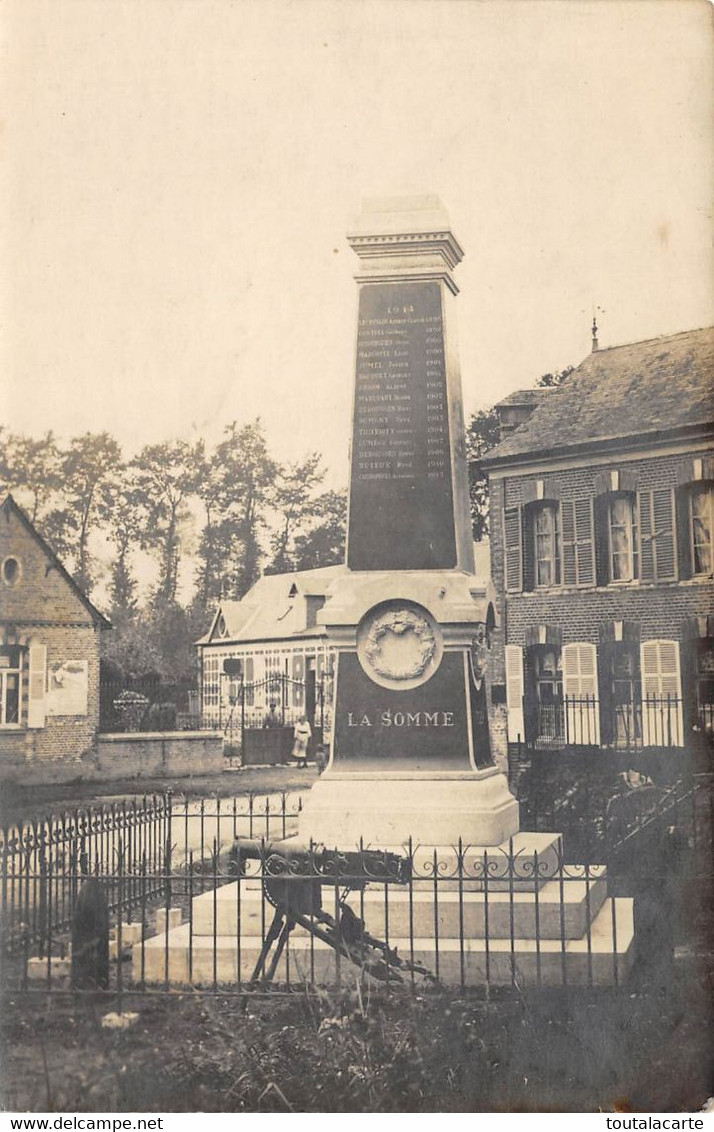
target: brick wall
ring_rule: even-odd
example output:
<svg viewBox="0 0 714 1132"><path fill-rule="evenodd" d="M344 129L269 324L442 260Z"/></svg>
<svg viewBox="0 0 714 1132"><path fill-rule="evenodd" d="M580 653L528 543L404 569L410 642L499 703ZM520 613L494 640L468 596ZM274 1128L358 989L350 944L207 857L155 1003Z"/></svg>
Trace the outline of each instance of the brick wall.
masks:
<svg viewBox="0 0 714 1132"><path fill-rule="evenodd" d="M562 500L595 497L597 479L611 467L634 473L638 490L672 487L677 488L683 461L709 455L709 450L703 446L698 452L614 458L611 463L549 470L525 474L516 472L491 480L491 558L492 578L497 597L497 616L500 630L494 637L493 681L505 682L505 644L525 646L527 630L537 625L552 625L561 629L563 644L577 641L599 643L602 622L629 621L640 625L641 640L662 638L685 641L684 622L710 614L714 608L714 586L710 579L657 582L636 582L614 585L571 588L563 587L527 592L505 592L504 571L503 509L524 504L532 495L532 484L545 478Z"/></svg>
<svg viewBox="0 0 714 1132"><path fill-rule="evenodd" d="M545 477L541 471L533 474L515 474L491 482L491 549L492 579L497 594L498 618L507 638L500 643L523 644L526 629L533 624L553 623L563 627L563 641L597 641L599 622L611 620L632 620L641 624L643 638L664 637L681 640L682 620L706 615L714 606L714 588L710 581L690 580L681 582L635 583L623 585L568 589L564 587L526 593L505 593L503 535L503 508L523 503L527 496L527 486ZM634 472L639 488L676 487L683 455L654 456L612 460L612 466ZM563 498L580 498L594 496L596 488L596 478L605 468L601 465L547 471L547 480L557 487ZM504 680L502 648L493 674L496 680ZM686 454L689 460L695 455L706 456L709 450L702 448L699 452Z"/></svg>
<svg viewBox="0 0 714 1132"><path fill-rule="evenodd" d="M51 766L56 763L66 764L67 769L60 772L60 777L78 777L90 772L96 761L96 743L99 721L100 627L85 604L48 554L10 506L0 511L0 563L11 556L20 564L17 579L13 585L6 584L0 575L0 626L5 642L22 644L21 727L0 727L0 776L17 778L27 772L30 780L51 781L56 777ZM45 645L47 672L54 666L70 661L88 661L88 697L86 714L59 716L45 715L45 727L27 728L29 691L28 668L28 643Z"/></svg>

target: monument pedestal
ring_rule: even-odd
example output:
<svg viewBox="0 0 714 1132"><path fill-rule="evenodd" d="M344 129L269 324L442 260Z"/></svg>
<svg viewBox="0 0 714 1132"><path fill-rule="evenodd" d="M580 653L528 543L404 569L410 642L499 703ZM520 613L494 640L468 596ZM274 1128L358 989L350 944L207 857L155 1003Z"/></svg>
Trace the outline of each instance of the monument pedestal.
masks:
<svg viewBox="0 0 714 1132"><path fill-rule="evenodd" d="M371 765L366 761L360 770L339 772L324 776L314 784L300 817L300 839L309 838L328 847L353 848L361 842L366 847L398 847L409 842L447 847L459 844L499 845L518 829L518 804L510 793L505 777L493 768L467 773L439 768L438 773L400 768L394 763Z"/></svg>

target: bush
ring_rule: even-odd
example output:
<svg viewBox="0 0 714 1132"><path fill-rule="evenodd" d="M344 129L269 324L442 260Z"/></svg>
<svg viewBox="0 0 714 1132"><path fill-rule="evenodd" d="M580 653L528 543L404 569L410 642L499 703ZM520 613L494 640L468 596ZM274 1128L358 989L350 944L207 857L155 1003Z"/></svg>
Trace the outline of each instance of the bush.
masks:
<svg viewBox="0 0 714 1132"><path fill-rule="evenodd" d="M171 731L176 729L177 713L177 708L175 704L170 702L152 704L147 715L147 728L152 731Z"/></svg>

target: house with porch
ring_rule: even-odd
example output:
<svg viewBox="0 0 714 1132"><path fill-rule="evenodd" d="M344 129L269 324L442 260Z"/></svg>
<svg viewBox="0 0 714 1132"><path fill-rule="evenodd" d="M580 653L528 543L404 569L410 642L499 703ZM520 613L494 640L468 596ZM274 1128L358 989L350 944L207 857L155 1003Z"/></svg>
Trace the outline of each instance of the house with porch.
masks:
<svg viewBox="0 0 714 1132"><path fill-rule="evenodd" d="M347 568L339 565L285 574L263 575L240 601L222 600L207 633L197 642L200 676L201 710L203 722L213 724L237 736L239 731L265 729L290 731L304 714L308 719L318 742L330 730L334 655L326 640L326 629L317 623L317 614L325 603L331 582ZM284 736L283 746L287 746L289 735Z"/></svg>
<svg viewBox="0 0 714 1132"><path fill-rule="evenodd" d="M342 564L322 568L261 577L240 601L222 600L207 632L197 643L199 662L202 724L219 727L226 734L229 744L241 745L246 732L256 757L270 762L268 747L288 757L294 725L305 714L313 730L312 750L318 742L330 743L335 655L318 615L328 599L332 584L348 569ZM474 544L476 577L486 587L489 571L489 540ZM505 755L505 729L490 729L497 754Z"/></svg>
<svg viewBox="0 0 714 1132"><path fill-rule="evenodd" d="M605 349L596 348L561 385L530 398L512 395L496 407L504 423L501 441L484 459L490 481L492 577L497 596L500 631L496 635L496 681L505 684L508 741L543 749L682 751L714 733L714 329L708 328Z"/></svg>

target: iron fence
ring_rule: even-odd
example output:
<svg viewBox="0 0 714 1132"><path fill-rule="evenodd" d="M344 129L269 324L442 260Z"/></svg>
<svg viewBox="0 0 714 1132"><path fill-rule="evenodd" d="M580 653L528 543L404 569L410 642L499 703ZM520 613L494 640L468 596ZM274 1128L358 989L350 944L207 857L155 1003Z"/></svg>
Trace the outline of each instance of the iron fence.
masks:
<svg viewBox="0 0 714 1132"><path fill-rule="evenodd" d="M78 810L0 829L2 941L5 954L28 948L44 952L46 942L69 928L79 887L89 877L102 878L111 912L127 912L162 893L173 868L185 875L190 859L199 878L216 847L221 854L228 850L237 836L283 838L294 832L301 805L300 793L251 794L227 798L214 797L192 800L169 793ZM121 872L116 870L121 857Z"/></svg>
<svg viewBox="0 0 714 1132"><path fill-rule="evenodd" d="M607 815L609 834L593 855L572 859L559 836L512 840L498 849L458 845L435 849L410 842L397 853L376 852L361 844L353 853L331 853L314 844L291 853L273 843L294 832L301 798L289 796L187 802L169 797L146 800L146 807L106 807L69 826L58 818L51 836L36 825L3 838L4 983L17 989L68 990L66 957L78 891L90 875L100 880L114 921L113 964L106 990L113 995L194 990L235 994L319 985L351 985L363 975L391 986L595 987L621 985L636 964L671 953L676 944L702 950L711 924L703 921L711 878L711 784L697 779L644 807L611 806ZM232 851L236 835L254 840Z"/></svg>
<svg viewBox="0 0 714 1132"><path fill-rule="evenodd" d="M215 724L203 721L201 717L198 691L194 683L189 681L171 682L152 677L119 680L103 677L100 681L100 731L105 732L195 730L214 728Z"/></svg>
<svg viewBox="0 0 714 1132"><path fill-rule="evenodd" d="M681 747L684 742L685 726L684 719L685 703L677 696L648 696L628 702L604 702L593 695L554 697L543 703L526 696L523 702L525 733L525 741L538 749L550 749L569 746L596 747L629 750ZM709 736L713 730L714 716L711 705L698 706L691 725Z"/></svg>

